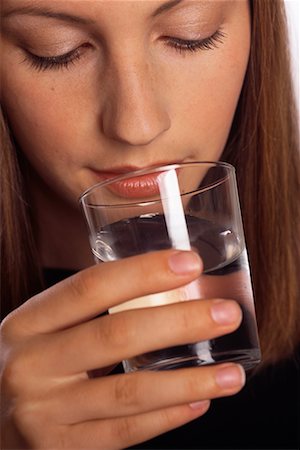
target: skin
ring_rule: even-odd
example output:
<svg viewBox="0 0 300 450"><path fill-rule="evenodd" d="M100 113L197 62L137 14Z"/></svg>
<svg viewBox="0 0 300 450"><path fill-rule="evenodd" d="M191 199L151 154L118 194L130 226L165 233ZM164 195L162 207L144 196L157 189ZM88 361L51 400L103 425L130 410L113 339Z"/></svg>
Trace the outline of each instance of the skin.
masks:
<svg viewBox="0 0 300 450"><path fill-rule="evenodd" d="M92 264L84 226L77 200L82 191L98 181L98 171L124 166L139 168L163 162L219 159L228 135L246 70L250 43L249 9L247 1L184 1L154 17L153 13L165 2L144 0L136 2L42 0L37 2L20 0L4 0L2 7L1 52L1 100L16 140L28 162L28 187L39 228L38 244L43 266L82 269ZM128 447L192 420L206 412L210 399L238 392L244 384L243 370L234 364L181 370L165 373L139 373L89 379L87 372L97 368L102 376L108 367L134 355L165 347L209 339L232 331L240 325L241 313L236 302L209 299L127 312L96 318L102 311L130 299L179 287L197 278L202 270L201 260L192 253L170 250L131 258L88 268L28 301L2 323L2 380L6 412L3 418L4 446L8 448L98 448L111 449ZM221 28L223 34L221 41L208 50L180 51L169 45L170 37L190 40L207 38ZM62 55L78 48L77 57L69 67L37 70L28 59L30 53L45 57ZM81 23L33 14L11 13L13 8L38 4L57 13L71 14L81 19ZM175 321L178 325L171 333L165 325ZM215 322L217 308L223 324ZM70 239L77 244L70 248Z"/></svg>

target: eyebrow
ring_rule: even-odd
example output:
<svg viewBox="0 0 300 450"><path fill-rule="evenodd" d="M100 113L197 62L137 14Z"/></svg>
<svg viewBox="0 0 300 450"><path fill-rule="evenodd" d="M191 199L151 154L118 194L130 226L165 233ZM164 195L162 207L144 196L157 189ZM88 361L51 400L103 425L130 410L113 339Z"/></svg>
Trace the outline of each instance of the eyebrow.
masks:
<svg viewBox="0 0 300 450"><path fill-rule="evenodd" d="M93 24L96 22L94 20L85 18L71 14L61 12L57 12L47 8L40 6L24 6L17 8L13 9L2 15L2 19L10 17L16 15L25 15L43 17L60 20L71 23L87 25L88 24ZM152 15L152 17L156 17L166 11L171 9L184 0L170 0L158 7Z"/></svg>
<svg viewBox="0 0 300 450"><path fill-rule="evenodd" d="M74 15L61 12L56 12L50 9L44 7L36 6L25 6L23 7L15 8L2 15L2 19L10 17L16 15L23 15L43 17L60 20L71 23L82 24L90 24L95 22L93 20L84 18Z"/></svg>
<svg viewBox="0 0 300 450"><path fill-rule="evenodd" d="M158 8L152 15L152 17L155 17L163 13L164 12L173 8L177 5L183 1L184 0L170 0L158 7Z"/></svg>

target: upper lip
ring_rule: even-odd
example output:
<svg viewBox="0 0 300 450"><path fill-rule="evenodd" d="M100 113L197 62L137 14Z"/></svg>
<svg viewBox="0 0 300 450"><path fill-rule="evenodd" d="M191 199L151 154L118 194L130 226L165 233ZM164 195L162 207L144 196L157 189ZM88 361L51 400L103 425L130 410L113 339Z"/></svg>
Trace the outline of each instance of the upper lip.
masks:
<svg viewBox="0 0 300 450"><path fill-rule="evenodd" d="M96 170L96 172L106 174L112 174L121 175L130 172L142 170L147 169L153 167L170 165L174 164L178 164L182 162L183 161L162 161L142 166L136 166L130 165L114 167L106 169Z"/></svg>

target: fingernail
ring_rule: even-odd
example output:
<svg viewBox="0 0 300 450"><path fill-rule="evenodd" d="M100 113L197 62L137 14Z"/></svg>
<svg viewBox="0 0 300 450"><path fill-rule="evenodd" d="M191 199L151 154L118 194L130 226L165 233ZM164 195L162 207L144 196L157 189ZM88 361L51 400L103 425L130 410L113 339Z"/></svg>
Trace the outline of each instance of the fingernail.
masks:
<svg viewBox="0 0 300 450"><path fill-rule="evenodd" d="M211 308L211 313L213 320L217 323L221 325L226 325L236 321L241 318L241 310L236 302L231 301L227 300L215 300Z"/></svg>
<svg viewBox="0 0 300 450"><path fill-rule="evenodd" d="M207 400L202 400L204 401L199 401L191 403L188 405L192 408L190 409L196 410L208 408L206 407L209 405L209 401Z"/></svg>
<svg viewBox="0 0 300 450"><path fill-rule="evenodd" d="M193 272L199 271L201 267L201 260L199 256L195 253L190 251L179 251L181 252L173 253L170 257L168 262L170 268L172 272L178 275L184 275Z"/></svg>
<svg viewBox="0 0 300 450"><path fill-rule="evenodd" d="M244 370L241 365L236 364L232 365L219 369L216 374L216 381L219 386L224 389L237 387L240 386L242 387L245 383L245 374Z"/></svg>

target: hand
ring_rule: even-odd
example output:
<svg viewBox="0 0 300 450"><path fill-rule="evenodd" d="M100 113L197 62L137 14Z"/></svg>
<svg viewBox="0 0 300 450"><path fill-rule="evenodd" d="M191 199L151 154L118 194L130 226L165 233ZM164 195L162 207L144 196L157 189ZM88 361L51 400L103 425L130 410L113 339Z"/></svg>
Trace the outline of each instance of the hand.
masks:
<svg viewBox="0 0 300 450"><path fill-rule="evenodd" d="M98 265L78 273L29 300L5 319L1 328L2 354L2 403L4 410L2 419L4 448L95 449L119 449L142 442L203 415L209 407L209 399L234 394L240 390L244 382L244 373L240 366L228 364L163 372L139 372L127 374L104 376L108 367L133 356L158 349L209 339L231 332L239 326L241 319L240 307L233 301L197 300L150 308L122 312L96 318L100 313L115 305L134 298L179 287L197 278L201 272L201 262L194 253L165 250ZM103 377L89 379L87 372L98 368L102 369ZM190 263L186 260L190 255L195 264Z"/></svg>

